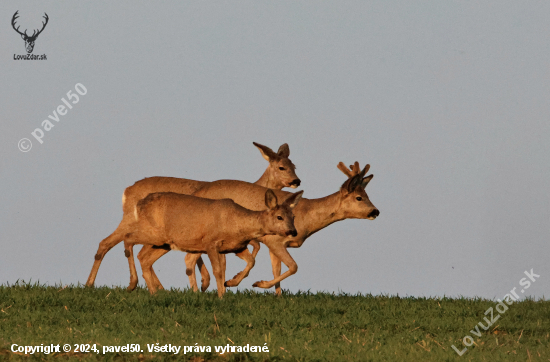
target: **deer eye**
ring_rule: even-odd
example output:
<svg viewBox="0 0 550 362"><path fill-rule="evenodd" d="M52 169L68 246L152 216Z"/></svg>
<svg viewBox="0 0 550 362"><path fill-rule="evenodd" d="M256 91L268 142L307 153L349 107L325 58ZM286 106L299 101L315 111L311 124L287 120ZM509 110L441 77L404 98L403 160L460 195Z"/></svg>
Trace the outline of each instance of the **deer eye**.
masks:
<svg viewBox="0 0 550 362"><path fill-rule="evenodd" d="M286 169L283 167L279 167L279 170L283 171Z"/></svg>
<svg viewBox="0 0 550 362"><path fill-rule="evenodd" d="M277 216L278 221L279 220L283 220L284 219L280 216Z"/></svg>
<svg viewBox="0 0 550 362"><path fill-rule="evenodd" d="M357 202L358 201L362 201L362 197L356 197Z"/></svg>

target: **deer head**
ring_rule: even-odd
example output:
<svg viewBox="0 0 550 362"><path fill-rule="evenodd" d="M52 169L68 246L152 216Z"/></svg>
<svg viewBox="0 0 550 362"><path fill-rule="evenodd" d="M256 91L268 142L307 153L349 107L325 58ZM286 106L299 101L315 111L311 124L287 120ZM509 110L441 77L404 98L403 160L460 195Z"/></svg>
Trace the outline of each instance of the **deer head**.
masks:
<svg viewBox="0 0 550 362"><path fill-rule="evenodd" d="M270 184L256 183L265 187L272 188L279 188L286 187L297 188L301 182L295 172L296 167L295 166L288 157L290 153L289 147L286 143L280 146L277 153L276 153L269 147L253 142L253 143L260 151L263 157L270 163L268 168L260 180L264 180Z"/></svg>
<svg viewBox="0 0 550 362"><path fill-rule="evenodd" d="M268 208L264 212L267 216L267 227L275 234L282 236L291 236L295 237L297 233L294 223L294 215L292 211L301 199L303 191L292 194L283 202L280 205L276 196L272 190L268 189L265 195L265 204Z"/></svg>
<svg viewBox="0 0 550 362"><path fill-rule="evenodd" d="M32 53L36 39L38 36L44 29L47 24L49 19L47 14L44 15L45 21L41 23L43 24L42 29L38 30L34 30L32 35L30 37L27 33L27 30L23 33L19 31L19 25L16 29L16 23L15 25L16 20L19 16L18 15L18 11L12 16L12 26L16 32L20 34L22 38L25 42L25 45L27 53Z"/></svg>
<svg viewBox="0 0 550 362"><path fill-rule="evenodd" d="M366 177L365 175L371 167L368 163L362 171L357 161L352 165L348 169L343 162L340 162L337 167L349 178L342 186L340 190L342 198L342 208L346 217L349 218L365 218L373 221L380 213L378 209L371 203L365 190L365 188L373 177L372 174Z"/></svg>

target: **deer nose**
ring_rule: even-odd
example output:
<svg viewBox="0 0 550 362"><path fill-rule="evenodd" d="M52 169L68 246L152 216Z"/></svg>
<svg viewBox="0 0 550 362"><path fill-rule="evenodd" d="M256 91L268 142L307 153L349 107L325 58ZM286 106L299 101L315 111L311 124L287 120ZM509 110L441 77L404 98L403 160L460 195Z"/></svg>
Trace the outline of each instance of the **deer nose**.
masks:
<svg viewBox="0 0 550 362"><path fill-rule="evenodd" d="M374 209L371 213L369 213L368 217L374 217L372 218L378 217L380 213L378 209Z"/></svg>
<svg viewBox="0 0 550 362"><path fill-rule="evenodd" d="M288 236L291 236L296 237L297 235L297 231L295 230L290 230L286 232L287 237Z"/></svg>
<svg viewBox="0 0 550 362"><path fill-rule="evenodd" d="M301 180L299 179L294 179L290 184L290 186L300 186Z"/></svg>

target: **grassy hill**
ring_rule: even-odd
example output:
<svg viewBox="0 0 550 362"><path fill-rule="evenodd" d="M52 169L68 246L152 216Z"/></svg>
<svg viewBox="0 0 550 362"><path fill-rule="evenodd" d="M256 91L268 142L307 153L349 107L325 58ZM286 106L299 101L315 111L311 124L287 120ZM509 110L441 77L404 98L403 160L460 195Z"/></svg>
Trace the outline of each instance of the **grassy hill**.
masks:
<svg viewBox="0 0 550 362"><path fill-rule="evenodd" d="M215 292L195 293L188 290L162 291L152 297L142 288L128 294L123 288L86 288L79 286L62 287L20 283L13 286L0 286L0 360L94 360L132 361L136 360L221 361L485 361L550 361L550 302L526 300L512 304L500 315L494 301L480 299L418 298L408 297L312 293L284 294L281 298L269 293L244 292L238 293L228 292L221 301ZM46 354L38 353L29 357L11 351L13 343L19 346L61 345L70 344L72 351ZM105 346L122 346L139 344L140 352L102 352ZM462 341L465 336L472 336L473 344L460 357L450 345L462 351L465 347ZM182 346L177 355L172 352L149 352L148 348ZM98 352L74 353L75 344L94 346ZM484 317L490 319L490 314L483 314L492 306L495 321L486 331L478 325L487 326ZM215 346L235 347L235 352L216 353ZM190 352L184 353L184 346L203 347L203 352ZM270 352L250 352L250 346L267 347ZM248 346L249 352L237 352L238 347ZM477 324L480 337L470 332Z"/></svg>

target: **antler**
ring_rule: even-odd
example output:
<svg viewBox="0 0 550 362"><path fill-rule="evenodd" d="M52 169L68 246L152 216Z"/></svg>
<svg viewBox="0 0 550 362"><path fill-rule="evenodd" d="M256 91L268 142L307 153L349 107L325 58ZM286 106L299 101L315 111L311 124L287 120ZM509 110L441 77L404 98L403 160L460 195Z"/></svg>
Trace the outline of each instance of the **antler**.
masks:
<svg viewBox="0 0 550 362"><path fill-rule="evenodd" d="M351 174L351 170L348 169L343 162L339 162L337 166L337 168L343 172L349 178L350 178L354 175Z"/></svg>
<svg viewBox="0 0 550 362"><path fill-rule="evenodd" d="M42 22L43 26L42 29L38 30L36 29L34 30L32 35L28 37L27 30L23 33L18 30L20 26L19 25L16 29L16 23L15 25L16 19L20 18L18 17L18 11L16 11L12 18L12 27L13 27L15 31L29 39L31 39L35 38L43 31L47 24L49 20L47 13L42 17L45 18L45 22Z"/></svg>
<svg viewBox="0 0 550 362"><path fill-rule="evenodd" d="M32 38L36 37L43 31L46 26L48 22L49 18L46 12L45 15L42 17L45 18L45 22L41 22L43 23L43 26L41 30L39 30L35 35L36 30L33 31L33 35L30 37Z"/></svg>
<svg viewBox="0 0 550 362"><path fill-rule="evenodd" d="M337 165L338 169L342 171L349 178L351 178L356 175L360 173L364 176L369 169L370 169L370 165L368 163L365 167L362 172L361 170L358 162L356 161L353 165L349 165L349 170L342 161Z"/></svg>
<svg viewBox="0 0 550 362"><path fill-rule="evenodd" d="M19 25L16 29L15 25L16 19L19 18L18 13L18 11L16 11L12 18L12 26L16 32L17 32L21 35L23 35L27 36L26 32L24 33L23 33L18 30L20 26Z"/></svg>

